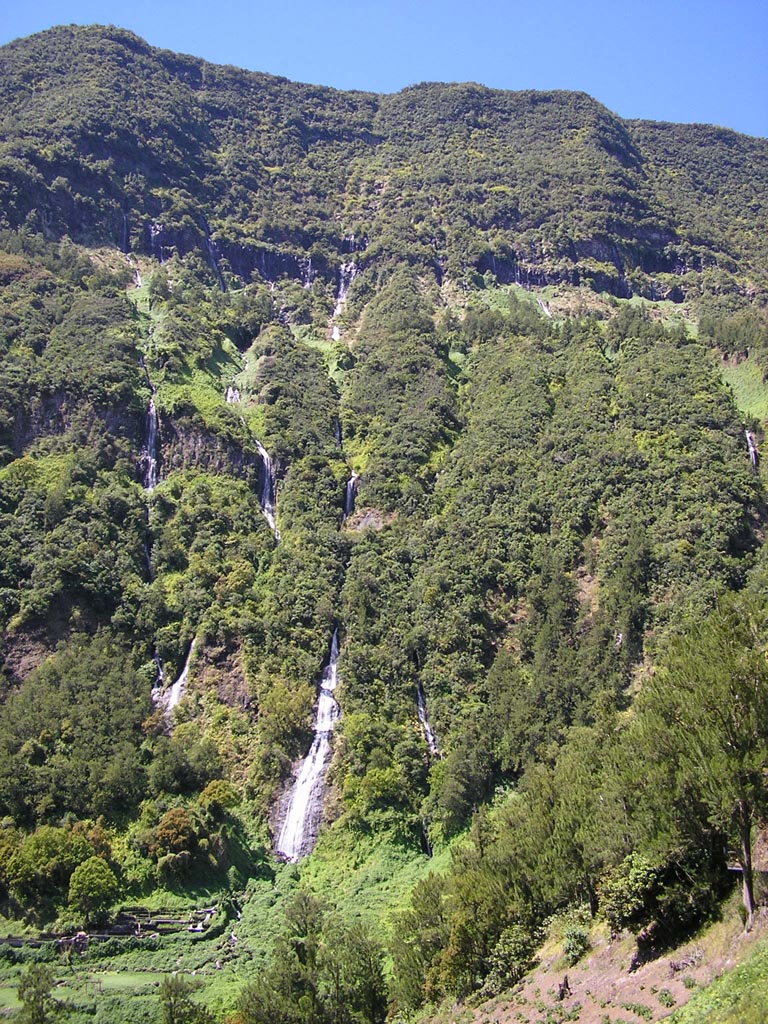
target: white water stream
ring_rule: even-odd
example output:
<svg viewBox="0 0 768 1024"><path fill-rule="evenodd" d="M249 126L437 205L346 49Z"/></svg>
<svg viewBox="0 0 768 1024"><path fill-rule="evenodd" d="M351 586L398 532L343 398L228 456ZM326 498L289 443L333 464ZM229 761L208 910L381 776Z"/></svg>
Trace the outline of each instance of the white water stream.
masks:
<svg viewBox="0 0 768 1024"><path fill-rule="evenodd" d="M158 685L152 692L152 699L156 707L162 707L167 725L171 726L172 711L182 700L186 691L192 657L195 647L195 641L193 638L183 667L179 676L169 688L162 690L162 684L164 676L159 657L155 655L158 668Z"/></svg>
<svg viewBox="0 0 768 1024"><path fill-rule="evenodd" d="M748 430L745 431L752 470L756 475L758 471L758 464L759 458L757 448L752 433Z"/></svg>
<svg viewBox="0 0 768 1024"><path fill-rule="evenodd" d="M337 685L338 633L336 629L332 639L329 662L322 675L316 715L314 740L307 756L302 763L297 777L290 794L286 816L276 842L276 850L289 861L295 862L310 852L315 843L321 823L325 790L325 778L331 751L330 742L331 734L340 715L340 708L333 695Z"/></svg>
<svg viewBox="0 0 768 1024"><path fill-rule="evenodd" d="M144 486L147 491L152 491L159 481L159 417L152 396L148 406L146 418L146 437L145 450L143 454L144 468Z"/></svg>
<svg viewBox="0 0 768 1024"><path fill-rule="evenodd" d="M260 500L263 514L278 541L280 540L280 533L276 524L276 514L275 475L273 462L269 454L258 439L256 439L257 448L261 457L264 471L261 487Z"/></svg>
<svg viewBox="0 0 768 1024"><path fill-rule="evenodd" d="M437 739L429 721L427 713L425 697L421 683L419 682L417 688L417 711L418 717L430 754L435 755L438 751Z"/></svg>
<svg viewBox="0 0 768 1024"><path fill-rule="evenodd" d="M333 317L336 318L341 314L350 287L354 279L357 275L358 269L355 263L350 261L341 265L339 269L339 283Z"/></svg>
<svg viewBox="0 0 768 1024"><path fill-rule="evenodd" d="M358 474L353 471L346 484L343 519L343 523L354 511L358 482L359 478Z"/></svg>

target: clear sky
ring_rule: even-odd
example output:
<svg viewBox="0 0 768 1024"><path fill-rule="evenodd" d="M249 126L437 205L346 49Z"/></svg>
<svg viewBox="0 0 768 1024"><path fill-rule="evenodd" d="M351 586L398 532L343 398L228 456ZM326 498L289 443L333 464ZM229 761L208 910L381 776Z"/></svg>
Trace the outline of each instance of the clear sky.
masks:
<svg viewBox="0 0 768 1024"><path fill-rule="evenodd" d="M768 136L768 0L576 0L461 0L272 0L150 0L5 0L0 16L0 44L57 24L111 23L130 29L157 46L304 82L390 93L420 81L473 81L497 88L573 89L588 92L622 117L719 124L753 135Z"/></svg>

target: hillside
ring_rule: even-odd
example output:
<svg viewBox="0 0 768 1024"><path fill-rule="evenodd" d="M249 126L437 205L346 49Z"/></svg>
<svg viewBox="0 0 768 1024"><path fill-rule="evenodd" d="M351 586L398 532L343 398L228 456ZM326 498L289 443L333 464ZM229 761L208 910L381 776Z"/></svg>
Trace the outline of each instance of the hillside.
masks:
<svg viewBox="0 0 768 1024"><path fill-rule="evenodd" d="M63 27L0 48L0 819L0 906L7 935L96 933L117 923L134 934L81 949L0 945L4 984L72 969L68 1019L157 1019L158 995L147 981L176 969L205 981L195 1000L183 981L164 980L159 999L193 1020L298 1022L407 1020L508 991L526 975L559 919L574 921L575 935L610 928L643 963L656 960L719 915L767 814L768 689L763 445L768 373L767 143L720 129L623 121L584 94L495 92L478 85L421 84L392 96L335 92L157 50L122 29ZM745 921L763 895L745 886ZM92 972L108 991L88 991ZM587 949L574 937L574 965Z"/></svg>

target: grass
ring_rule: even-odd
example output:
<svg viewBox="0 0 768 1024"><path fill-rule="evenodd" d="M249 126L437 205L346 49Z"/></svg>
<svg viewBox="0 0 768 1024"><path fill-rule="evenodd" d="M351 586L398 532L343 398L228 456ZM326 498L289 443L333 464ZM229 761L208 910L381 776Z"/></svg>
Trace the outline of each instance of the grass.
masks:
<svg viewBox="0 0 768 1024"><path fill-rule="evenodd" d="M723 365L721 373L724 380L732 389L737 406L745 414L756 418L762 421L768 420L768 385L763 379L763 373L752 358L748 358L735 365Z"/></svg>
<svg viewBox="0 0 768 1024"><path fill-rule="evenodd" d="M388 923L394 913L406 905L413 886L428 874L447 869L450 857L448 847L431 857L399 844L385 834L375 835L358 835L347 829L329 829L322 837L314 853L299 869L302 883L319 895L332 891L338 911L350 917L363 916L375 926L383 922Z"/></svg>
<svg viewBox="0 0 768 1024"><path fill-rule="evenodd" d="M714 982L705 989L693 995L687 1005L669 1018L669 1024L763 1024L768 1018L768 943L762 943L746 961Z"/></svg>
<svg viewBox="0 0 768 1024"><path fill-rule="evenodd" d="M6 1015L9 1011L19 1009L21 1005L16 994L18 982L0 982L0 1015Z"/></svg>

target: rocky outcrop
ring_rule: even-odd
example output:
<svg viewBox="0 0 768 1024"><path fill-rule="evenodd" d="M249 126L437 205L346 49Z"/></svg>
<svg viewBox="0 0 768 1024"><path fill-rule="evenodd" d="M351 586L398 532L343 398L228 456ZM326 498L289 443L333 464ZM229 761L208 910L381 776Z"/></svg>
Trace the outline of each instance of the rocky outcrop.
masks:
<svg viewBox="0 0 768 1024"><path fill-rule="evenodd" d="M88 433L95 431L129 439L140 446L144 420L138 409L113 406L89 409L90 423L84 422L83 403L70 393L61 391L45 395L37 395L30 402L17 406L13 431L13 454L19 458L34 440L47 436L61 436L77 425L85 428Z"/></svg>
<svg viewBox="0 0 768 1024"><path fill-rule="evenodd" d="M265 467L256 445L247 438L240 440L229 439L208 430L202 425L171 417L161 413L160 420L162 476L166 475L173 470L195 468L245 479L258 494L263 490Z"/></svg>

